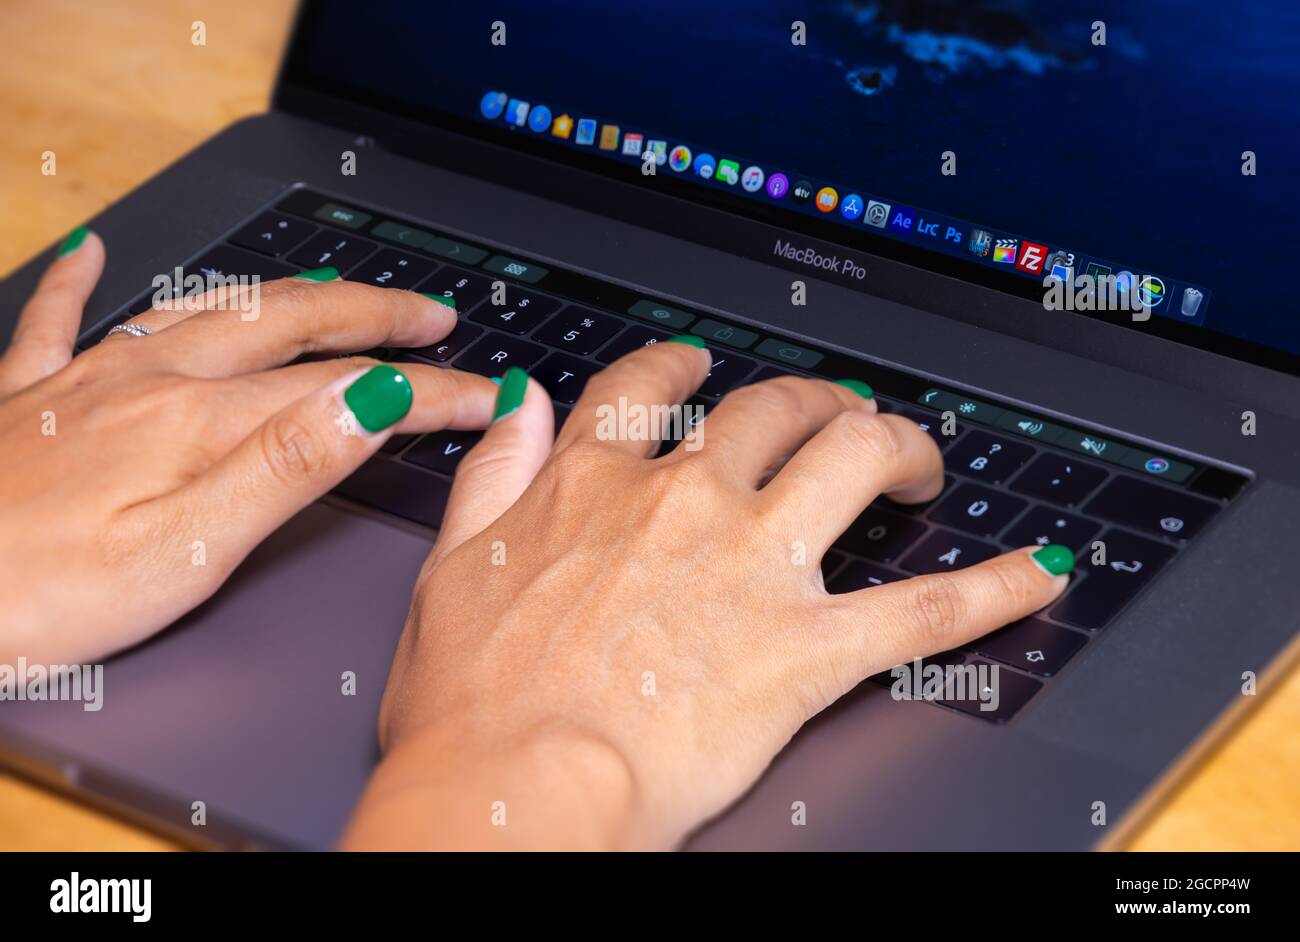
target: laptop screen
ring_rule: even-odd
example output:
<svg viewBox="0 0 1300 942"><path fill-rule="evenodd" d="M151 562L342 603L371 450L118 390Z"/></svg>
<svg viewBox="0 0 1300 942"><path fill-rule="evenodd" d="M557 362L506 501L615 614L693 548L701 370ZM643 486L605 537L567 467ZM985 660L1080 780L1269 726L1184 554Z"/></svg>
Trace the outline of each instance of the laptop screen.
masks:
<svg viewBox="0 0 1300 942"><path fill-rule="evenodd" d="M1289 286L1295 215L1300 208L1300 4L1198 0L1097 0L1087 6L1019 0L815 0L709 5L672 0L616 5L578 0L418 5L316 1L305 5L285 80L328 91L830 240L1042 302L1047 316L1094 316L1295 373L1300 360L1300 322Z"/></svg>

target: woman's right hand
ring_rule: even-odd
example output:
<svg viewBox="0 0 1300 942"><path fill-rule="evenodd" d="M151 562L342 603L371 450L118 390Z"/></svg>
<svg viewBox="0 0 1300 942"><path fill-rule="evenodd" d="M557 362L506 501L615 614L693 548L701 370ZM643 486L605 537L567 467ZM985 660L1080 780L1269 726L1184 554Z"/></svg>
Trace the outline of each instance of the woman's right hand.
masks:
<svg viewBox="0 0 1300 942"><path fill-rule="evenodd" d="M1061 547L1033 559L1034 546L957 572L923 576L846 594L828 595L818 566L824 552L878 495L912 503L934 498L943 486L942 460L935 443L910 420L877 412L873 400L841 384L791 377L751 385L728 395L703 424L702 449L679 448L656 460L657 441L603 435L599 409L684 402L710 371L709 353L686 343L662 343L629 355L592 378L551 450L551 405L544 391L513 370L498 397L498 418L461 465L439 539L421 575L384 699L379 730L386 754L352 823L349 846L536 847L670 847L746 791L803 723L874 673L914 658L950 649L1045 606L1065 588L1073 557Z"/></svg>

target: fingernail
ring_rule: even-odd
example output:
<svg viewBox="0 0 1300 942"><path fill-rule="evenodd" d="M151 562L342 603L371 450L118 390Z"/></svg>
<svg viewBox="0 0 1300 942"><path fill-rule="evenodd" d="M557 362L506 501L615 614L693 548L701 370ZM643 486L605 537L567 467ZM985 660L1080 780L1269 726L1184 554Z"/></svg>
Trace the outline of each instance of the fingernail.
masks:
<svg viewBox="0 0 1300 942"><path fill-rule="evenodd" d="M454 299L441 295L420 292L421 296L444 305L456 311L456 303Z"/></svg>
<svg viewBox="0 0 1300 942"><path fill-rule="evenodd" d="M1059 544L1051 544L1033 552L1032 557L1039 566L1050 575L1055 576L1067 574L1073 570L1075 562L1074 553L1068 548Z"/></svg>
<svg viewBox="0 0 1300 942"><path fill-rule="evenodd" d="M834 382L852 391L865 399L873 399L874 395L874 390L866 383L862 381L854 379L841 379Z"/></svg>
<svg viewBox="0 0 1300 942"><path fill-rule="evenodd" d="M89 232L88 228L84 225L78 227L68 234L58 250L58 256L63 257L68 255L77 250L84 242Z"/></svg>
<svg viewBox="0 0 1300 942"><path fill-rule="evenodd" d="M375 433L387 428L399 421L409 412L413 402L413 393L408 380L401 372L391 366L382 364L373 367L353 382L343 394L343 399L356 418L358 423L368 432Z"/></svg>
<svg viewBox="0 0 1300 942"><path fill-rule="evenodd" d="M493 419L494 423L512 414L522 406L528 386L528 373L519 367L510 367L501 379Z"/></svg>
<svg viewBox="0 0 1300 942"><path fill-rule="evenodd" d="M322 282L331 281L339 278L339 271L334 267L329 266L302 272L293 277L314 282Z"/></svg>
<svg viewBox="0 0 1300 942"><path fill-rule="evenodd" d="M706 345L703 339L694 335L677 335L669 338L667 342L675 342L698 348L705 348Z"/></svg>

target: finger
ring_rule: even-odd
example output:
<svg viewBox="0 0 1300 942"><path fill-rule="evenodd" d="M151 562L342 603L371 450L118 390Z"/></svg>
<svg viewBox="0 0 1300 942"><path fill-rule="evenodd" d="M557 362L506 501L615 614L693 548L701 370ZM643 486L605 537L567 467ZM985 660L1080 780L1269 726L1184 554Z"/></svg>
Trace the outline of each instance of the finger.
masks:
<svg viewBox="0 0 1300 942"><path fill-rule="evenodd" d="M464 457L458 466L439 534L429 565L433 565L467 540L479 534L509 509L527 489L552 452L554 408L546 390L519 368L513 366L502 379L494 412L497 416L480 441Z"/></svg>
<svg viewBox="0 0 1300 942"><path fill-rule="evenodd" d="M296 364L278 369L213 381L208 397L214 405L205 429L206 453L222 457L266 419L312 392L346 376L357 375L381 363L371 357L345 357ZM482 429L490 420L492 402L498 388L487 378L446 368L404 361L399 367L417 393L411 411L394 433L427 431L435 428ZM443 387L442 395L462 408L441 426L442 414L430 412L433 395L418 395L421 389Z"/></svg>
<svg viewBox="0 0 1300 942"><path fill-rule="evenodd" d="M307 353L359 351L382 345L422 346L434 343L451 332L457 320L453 309L429 296L344 281L317 282L299 275L259 286L257 299L250 310L204 310L132 345L132 361L200 377L228 376L278 366Z"/></svg>
<svg viewBox="0 0 1300 942"><path fill-rule="evenodd" d="M33 295L21 311L8 348L0 362L0 395L9 394L32 384L59 370L70 361L85 305L101 275L105 259L104 245L98 236L79 226L63 243L56 259L43 274Z"/></svg>
<svg viewBox="0 0 1300 942"><path fill-rule="evenodd" d="M280 410L258 426L206 472L168 495L135 507L130 513L168 516L203 531L209 559L231 569L262 539L308 504L329 491L378 450L391 434L487 423L496 387L486 379L431 367L419 369L404 363L402 372L383 364L339 378Z"/></svg>
<svg viewBox="0 0 1300 942"><path fill-rule="evenodd" d="M157 289L150 299L150 305L146 310L127 319L122 323L144 327L153 332L158 332L189 318L200 312L216 310L239 311L243 315L254 314L260 291L255 293L252 286L240 282L218 285L200 294L178 294L179 287L169 290L166 284L155 282ZM132 336L118 332L107 335L100 343L118 343L131 340Z"/></svg>
<svg viewBox="0 0 1300 942"><path fill-rule="evenodd" d="M1075 556L1066 546L1027 547L959 571L923 576L829 597L831 612L826 627L808 647L823 670L834 671L841 690L846 691L866 677L911 659L950 650L1045 607L1065 590Z"/></svg>
<svg viewBox="0 0 1300 942"><path fill-rule="evenodd" d="M844 410L858 410L874 414L876 410L870 387L858 381L831 382L787 376L745 386L728 394L709 416L707 432L696 460L705 460L717 466L720 472L747 487L759 487L819 430Z"/></svg>
<svg viewBox="0 0 1300 942"><path fill-rule="evenodd" d="M558 450L580 441L605 441L629 453L650 457L658 450L660 423L652 420L663 415L655 408L679 405L695 391L707 376L712 358L698 337L684 335L665 342L643 347L621 358L591 378L560 432L555 446ZM634 410L644 418L640 422L632 416Z"/></svg>
<svg viewBox="0 0 1300 942"><path fill-rule="evenodd" d="M759 494L760 505L776 520L800 530L802 539L823 552L854 522L866 506L883 493L903 503L921 502L936 497L943 487L942 459L935 442L912 421L893 414L875 414L860 409L841 412L797 451Z"/></svg>

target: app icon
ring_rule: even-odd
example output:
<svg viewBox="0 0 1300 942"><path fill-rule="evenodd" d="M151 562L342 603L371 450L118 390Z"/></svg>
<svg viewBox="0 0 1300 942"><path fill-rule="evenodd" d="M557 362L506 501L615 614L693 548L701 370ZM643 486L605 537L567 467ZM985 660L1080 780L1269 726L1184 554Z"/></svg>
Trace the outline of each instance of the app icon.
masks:
<svg viewBox="0 0 1300 942"><path fill-rule="evenodd" d="M766 191L769 196L774 199L780 199L789 191L789 180L783 173L777 172L770 175L767 180L766 187Z"/></svg>
<svg viewBox="0 0 1300 942"><path fill-rule="evenodd" d="M971 234L967 244L967 248L970 253L979 257L988 257L992 246L992 234L986 230L980 229L974 229Z"/></svg>
<svg viewBox="0 0 1300 942"><path fill-rule="evenodd" d="M1153 308L1157 307L1165 300L1166 288L1163 280L1156 276L1148 275L1142 278L1138 285L1138 296L1141 303L1144 307Z"/></svg>
<svg viewBox="0 0 1300 942"><path fill-rule="evenodd" d="M792 193L794 200L799 203L806 203L812 198L813 192L811 183L805 180L801 180L795 183Z"/></svg>
<svg viewBox="0 0 1300 942"><path fill-rule="evenodd" d="M1152 457L1146 461L1144 467L1147 472L1153 474L1162 474L1169 470L1170 464L1166 459L1156 457Z"/></svg>
<svg viewBox="0 0 1300 942"><path fill-rule="evenodd" d="M669 153L668 162L671 169L676 172L683 172L690 166L691 162L692 154L689 148L683 145L677 145Z"/></svg>
<svg viewBox="0 0 1300 942"><path fill-rule="evenodd" d="M644 139L642 134L628 132L623 138L622 153L627 156L640 156Z"/></svg>
<svg viewBox="0 0 1300 942"><path fill-rule="evenodd" d="M915 221L915 214L909 209L902 207L896 207L889 225L893 228L908 232L912 231Z"/></svg>
<svg viewBox="0 0 1300 942"><path fill-rule="evenodd" d="M748 192L756 192L761 189L765 180L765 175L761 168L751 165L744 170L741 177L742 187Z"/></svg>
<svg viewBox="0 0 1300 942"><path fill-rule="evenodd" d="M518 126L525 126L528 113L530 107L529 103L515 99L509 99L505 112L505 117L507 121Z"/></svg>
<svg viewBox="0 0 1300 942"><path fill-rule="evenodd" d="M533 132L542 133L550 128L552 119L552 115L548 107L544 105L536 105L532 110L528 117L528 126Z"/></svg>
<svg viewBox="0 0 1300 942"><path fill-rule="evenodd" d="M840 210L842 217L849 221L855 221L862 215L864 208L864 203L862 197L855 193L851 193L846 195L840 204Z"/></svg>
<svg viewBox="0 0 1300 942"><path fill-rule="evenodd" d="M824 213L828 213L834 210L838 202L838 192L833 188L828 186L820 189L817 194L815 204L818 210Z"/></svg>
<svg viewBox="0 0 1300 942"><path fill-rule="evenodd" d="M552 126L551 133L557 137L568 139L572 131L573 125L573 120L567 114L563 114L554 119Z"/></svg>
<svg viewBox="0 0 1300 942"><path fill-rule="evenodd" d="M1111 274L1112 269L1107 266L1094 262L1088 264L1085 270L1085 276L1094 282L1098 281Z"/></svg>
<svg viewBox="0 0 1300 942"><path fill-rule="evenodd" d="M1016 260L1018 241L1013 239L997 239L994 244L992 260L996 263L1014 264Z"/></svg>
<svg viewBox="0 0 1300 942"><path fill-rule="evenodd" d="M870 200L867 205L865 213L865 222L869 225L879 228L884 228L887 223L891 207L890 204L874 200Z"/></svg>
<svg viewBox="0 0 1300 942"><path fill-rule="evenodd" d="M1180 309L1182 315L1188 317L1195 317L1201 304L1203 297L1203 293L1198 289L1191 287L1185 287L1183 294Z"/></svg>
<svg viewBox="0 0 1300 942"><path fill-rule="evenodd" d="M579 119L577 129L576 143L580 145L590 145L594 142L597 123L594 119Z"/></svg>
<svg viewBox="0 0 1300 942"><path fill-rule="evenodd" d="M602 150L617 150L620 136L620 128L616 125L606 124L602 127L599 148Z"/></svg>
<svg viewBox="0 0 1300 942"><path fill-rule="evenodd" d="M502 114L507 102L507 95L501 92L491 91L483 96L480 103L480 111L485 118L496 119Z"/></svg>
<svg viewBox="0 0 1300 942"><path fill-rule="evenodd" d="M712 155L705 153L696 156L693 162L693 171L703 179L711 179L714 175L716 168L716 162Z"/></svg>
<svg viewBox="0 0 1300 942"><path fill-rule="evenodd" d="M1035 243L1024 241L1021 245L1018 259L1015 264L1017 269L1036 275L1042 271L1048 247Z"/></svg>
<svg viewBox="0 0 1300 942"><path fill-rule="evenodd" d="M739 167L738 162L726 159L722 159L718 163L716 174L717 179L729 185L735 185L739 178Z"/></svg>
<svg viewBox="0 0 1300 942"><path fill-rule="evenodd" d="M665 141L659 140L649 140L646 145L646 149L654 154L656 166L662 166L666 163L667 157L667 145Z"/></svg>
<svg viewBox="0 0 1300 942"><path fill-rule="evenodd" d="M1066 283L1071 282L1075 257L1073 253L1062 250L1055 250L1048 255L1043 269L1048 272L1050 277Z"/></svg>

